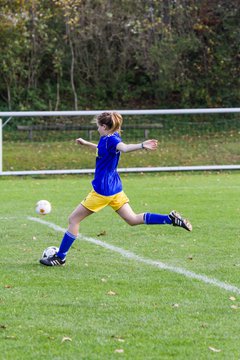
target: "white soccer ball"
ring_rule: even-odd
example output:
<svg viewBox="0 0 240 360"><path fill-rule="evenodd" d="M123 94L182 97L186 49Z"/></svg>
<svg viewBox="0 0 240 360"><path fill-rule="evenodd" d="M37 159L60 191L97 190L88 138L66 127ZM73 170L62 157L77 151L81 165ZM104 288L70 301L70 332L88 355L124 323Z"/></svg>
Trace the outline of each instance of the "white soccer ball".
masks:
<svg viewBox="0 0 240 360"><path fill-rule="evenodd" d="M45 215L50 213L51 211L51 205L49 201L45 200L41 200L37 202L36 207L36 212L41 215Z"/></svg>
<svg viewBox="0 0 240 360"><path fill-rule="evenodd" d="M47 258L56 254L59 250L59 248L54 246L51 246L47 248L43 251L42 258Z"/></svg>

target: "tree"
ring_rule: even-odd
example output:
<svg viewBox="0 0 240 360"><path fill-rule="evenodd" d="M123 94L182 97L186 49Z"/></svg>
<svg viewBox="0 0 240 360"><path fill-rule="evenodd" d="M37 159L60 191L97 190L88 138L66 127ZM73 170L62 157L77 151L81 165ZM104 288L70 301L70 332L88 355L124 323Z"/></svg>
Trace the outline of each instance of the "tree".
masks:
<svg viewBox="0 0 240 360"><path fill-rule="evenodd" d="M59 109L135 107L151 107L236 106L239 102L239 28L238 23L240 15L239 1L214 0L210 2L206 0L81 0L16 0L10 1L0 0L0 75L2 79L0 86L0 102L3 107L11 109Z"/></svg>

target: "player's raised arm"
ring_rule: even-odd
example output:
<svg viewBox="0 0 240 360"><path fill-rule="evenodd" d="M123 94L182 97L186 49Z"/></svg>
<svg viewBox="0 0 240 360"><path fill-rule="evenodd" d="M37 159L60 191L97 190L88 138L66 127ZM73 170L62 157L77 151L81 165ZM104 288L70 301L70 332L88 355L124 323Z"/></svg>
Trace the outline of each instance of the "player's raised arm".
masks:
<svg viewBox="0 0 240 360"><path fill-rule="evenodd" d="M93 149L96 149L97 148L97 144L95 144L91 142L87 141L82 138L79 138L74 141L77 143L77 144L87 146Z"/></svg>
<svg viewBox="0 0 240 360"><path fill-rule="evenodd" d="M122 142L120 142L117 146L117 150L118 150L125 153L128 152L135 151L143 149L150 150L156 150L158 146L158 141L154 139L150 139L141 143L133 144L126 144Z"/></svg>

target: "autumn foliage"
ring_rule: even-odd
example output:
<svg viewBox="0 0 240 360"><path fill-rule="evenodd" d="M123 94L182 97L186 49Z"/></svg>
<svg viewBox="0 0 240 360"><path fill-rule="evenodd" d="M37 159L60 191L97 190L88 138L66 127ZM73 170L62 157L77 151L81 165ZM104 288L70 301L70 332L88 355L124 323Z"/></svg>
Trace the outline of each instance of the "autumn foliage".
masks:
<svg viewBox="0 0 240 360"><path fill-rule="evenodd" d="M0 0L0 105L2 110L45 110L109 108L142 108L211 107L238 106L240 98L239 91L239 24L240 12L238 2L233 0L226 1L186 0L167 1L151 0L121 0L117 1L99 0L14 0L10 1Z"/></svg>

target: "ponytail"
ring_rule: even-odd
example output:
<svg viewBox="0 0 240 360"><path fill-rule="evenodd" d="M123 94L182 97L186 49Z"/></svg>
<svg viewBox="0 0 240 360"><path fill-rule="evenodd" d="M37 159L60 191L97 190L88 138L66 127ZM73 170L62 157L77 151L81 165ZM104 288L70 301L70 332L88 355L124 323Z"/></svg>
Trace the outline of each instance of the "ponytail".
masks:
<svg viewBox="0 0 240 360"><path fill-rule="evenodd" d="M112 114L112 118L113 126L110 130L111 130L111 133L118 132L120 135L121 133L121 128L123 120L121 115L118 113L117 112L113 112Z"/></svg>
<svg viewBox="0 0 240 360"><path fill-rule="evenodd" d="M109 129L111 134L113 134L115 132L121 133L121 128L123 120L121 115L119 113L115 112L104 112L97 116L97 123L99 123L101 125L106 125Z"/></svg>

